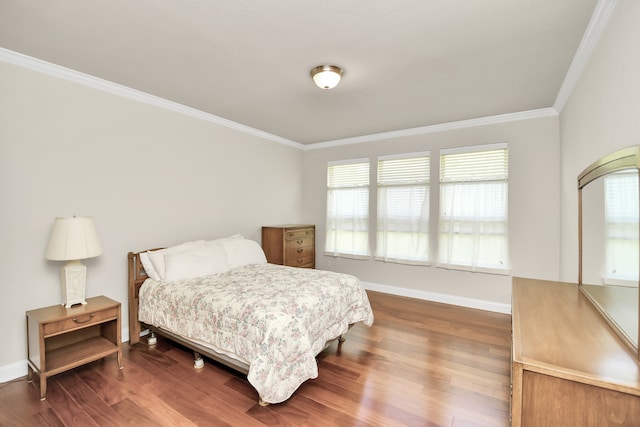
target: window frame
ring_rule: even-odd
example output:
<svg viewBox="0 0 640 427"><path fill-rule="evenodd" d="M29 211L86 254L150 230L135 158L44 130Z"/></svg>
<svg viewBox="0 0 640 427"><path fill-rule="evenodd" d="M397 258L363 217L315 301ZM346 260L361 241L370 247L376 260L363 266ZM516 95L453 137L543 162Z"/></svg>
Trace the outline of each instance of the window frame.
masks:
<svg viewBox="0 0 640 427"><path fill-rule="evenodd" d="M375 221L376 241L374 253L374 259L378 261L412 265L432 265L432 260L430 231L431 163L432 159L429 151L416 152L378 156L376 164L376 210ZM420 256L411 257L398 252L394 253L387 245L381 244L385 237L393 239L395 233L401 233L397 230L390 230L384 226L392 215L385 215L382 211L389 212L393 207L388 205L383 206L390 196L394 196L393 188L401 190L395 192L396 196L401 193L403 189L411 194L415 190L424 189L419 215L412 215L412 211L407 213L405 224L399 223L400 227L409 228L409 236L403 236L410 240L414 246L418 246ZM415 160L426 159L426 174L418 175L425 170L417 170L415 176L408 174L401 176L388 176L388 182L381 182L381 165L385 162L392 162L396 160ZM409 211L416 209L415 200L410 196L405 202L409 204ZM425 167L417 164L417 168Z"/></svg>
<svg viewBox="0 0 640 427"><path fill-rule="evenodd" d="M439 203L438 212L438 243L436 267L459 270L505 275L510 275L509 242L509 223L508 194L509 170L508 165L509 151L507 142L492 144L440 149L439 159L440 163L438 194ZM463 192L465 187L475 187L474 196L478 192L477 188L484 183L491 183L495 184L484 189L488 191L492 187L504 196L501 201L504 210L503 219L496 220L496 216L491 216L481 213L475 218L454 213L455 217L451 218L454 207L445 207L445 201L450 195L450 189L457 185ZM447 172L443 166L446 156L453 155L495 151L504 149L505 153L504 164L504 177L496 177L489 179L483 179L479 177L468 176L458 179L448 179L443 175ZM502 236L496 245L501 256L497 256L493 265L480 260L480 254L484 253L480 247L492 239L486 236ZM454 258L447 254L456 248L450 248L452 244L460 245L460 238L466 237L467 255ZM491 210L490 207L480 205L480 211ZM494 228L499 230L491 232L483 231L483 228ZM461 227L472 231L460 232ZM495 210L497 206L491 205ZM469 206L468 202L465 207Z"/></svg>
<svg viewBox="0 0 640 427"><path fill-rule="evenodd" d="M333 161L328 161L326 171L327 175L326 180L325 246L324 253L326 256L356 259L369 259L371 255L371 244L369 231L371 218L370 211L371 171L371 163L370 158L357 158L352 159ZM354 215L351 219L353 222L353 228L349 230L339 230L338 225L339 217L336 215L330 215L333 209L335 212L335 203L332 202L340 191L349 189L356 190L355 193L359 193L366 194L366 208L361 211L366 215L358 217ZM331 177L330 168L335 167L360 164L366 164L366 185L359 183L355 183L351 186L347 185L338 187L331 187ZM340 247L337 245L339 236L335 235L341 231L354 234L351 239L353 244L351 250L345 247ZM363 246L363 250L359 251L355 248L357 236L356 233L365 233L364 239L366 242ZM336 223L335 226L330 225L332 221ZM364 229L356 229L358 225Z"/></svg>

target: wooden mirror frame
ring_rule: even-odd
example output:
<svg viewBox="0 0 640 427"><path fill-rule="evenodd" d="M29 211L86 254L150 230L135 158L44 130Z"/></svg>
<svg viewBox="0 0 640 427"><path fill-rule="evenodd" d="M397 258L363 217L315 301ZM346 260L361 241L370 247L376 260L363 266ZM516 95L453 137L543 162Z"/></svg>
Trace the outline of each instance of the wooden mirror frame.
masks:
<svg viewBox="0 0 640 427"><path fill-rule="evenodd" d="M596 179L612 173L624 170L633 169L640 170L640 144L622 149L603 157L590 165L578 176L578 217L579 239L579 266L578 283L580 291L585 295L610 326L639 361L640 359L640 354L638 342L639 336L635 337L635 342L622 330L606 311L583 286L583 206L582 191L585 186ZM640 316L638 316L638 325L640 328ZM638 303L640 307L640 296Z"/></svg>

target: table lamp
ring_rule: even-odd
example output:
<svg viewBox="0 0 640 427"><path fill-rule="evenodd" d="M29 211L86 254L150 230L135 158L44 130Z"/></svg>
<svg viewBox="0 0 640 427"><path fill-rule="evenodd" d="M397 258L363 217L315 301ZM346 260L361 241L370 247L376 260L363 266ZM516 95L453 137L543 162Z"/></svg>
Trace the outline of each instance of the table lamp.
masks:
<svg viewBox="0 0 640 427"><path fill-rule="evenodd" d="M85 304L86 268L79 260L95 257L103 254L92 217L73 217L58 217L54 221L45 255L46 260L61 261L68 261L61 269L61 282L63 298L63 304L67 309L76 304Z"/></svg>

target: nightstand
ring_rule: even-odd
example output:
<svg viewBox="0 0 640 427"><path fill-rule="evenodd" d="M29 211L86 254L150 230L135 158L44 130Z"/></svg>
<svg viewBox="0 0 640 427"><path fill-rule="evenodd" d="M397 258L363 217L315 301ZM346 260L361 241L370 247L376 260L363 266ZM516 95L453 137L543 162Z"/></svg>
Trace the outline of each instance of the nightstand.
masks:
<svg viewBox="0 0 640 427"><path fill-rule="evenodd" d="M40 378L41 401L46 398L47 378L71 369L116 353L118 366L122 370L121 317L121 303L103 296L87 298L87 304L66 308L62 305L51 306L26 312L28 341L28 380L32 383L34 371Z"/></svg>

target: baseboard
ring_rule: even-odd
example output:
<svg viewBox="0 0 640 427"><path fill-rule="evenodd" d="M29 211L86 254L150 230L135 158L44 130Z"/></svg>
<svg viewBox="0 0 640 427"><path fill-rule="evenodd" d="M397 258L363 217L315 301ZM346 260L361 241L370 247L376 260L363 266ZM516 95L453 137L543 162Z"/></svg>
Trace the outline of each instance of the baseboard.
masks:
<svg viewBox="0 0 640 427"><path fill-rule="evenodd" d="M498 303L491 301L481 300L431 292L385 285L366 282L361 282L365 289L394 295L407 297L436 302L489 311L507 314L511 314L511 304Z"/></svg>
<svg viewBox="0 0 640 427"><path fill-rule="evenodd" d="M27 367L27 361L26 359L11 364L0 367L0 384L14 380L26 376L28 372Z"/></svg>

